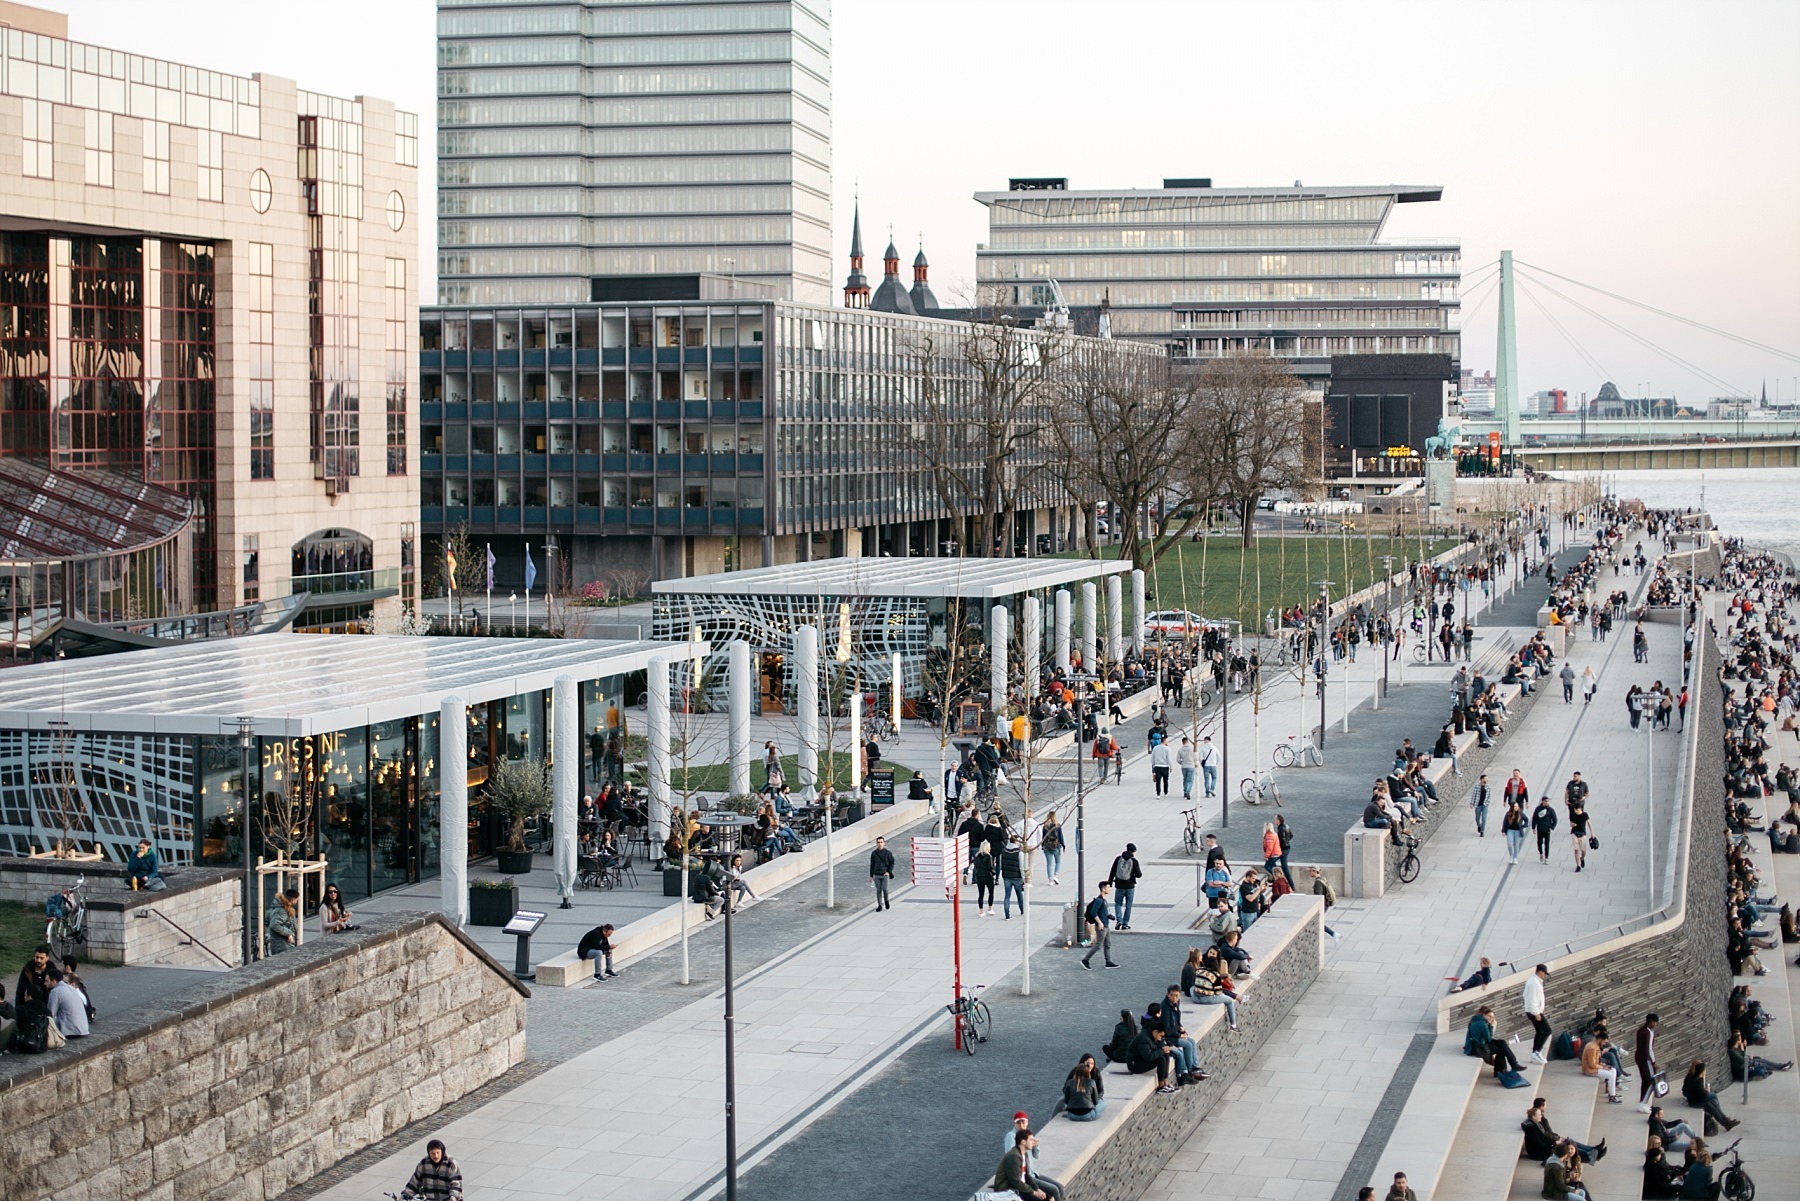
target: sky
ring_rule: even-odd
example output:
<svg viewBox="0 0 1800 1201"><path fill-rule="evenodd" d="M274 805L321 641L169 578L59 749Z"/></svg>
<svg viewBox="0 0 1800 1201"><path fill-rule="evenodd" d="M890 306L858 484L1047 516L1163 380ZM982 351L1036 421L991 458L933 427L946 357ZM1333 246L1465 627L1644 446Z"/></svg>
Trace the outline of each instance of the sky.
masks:
<svg viewBox="0 0 1800 1201"><path fill-rule="evenodd" d="M1463 365L1479 372L1494 366L1497 290L1485 283L1502 248L1526 263L1763 344L1750 347L1525 269L1516 297L1521 388L1593 393L1609 378L1625 393L1700 399L1733 391L1793 400L1800 390L1800 104L1792 66L1800 50L1800 0L1107 0L833 0L834 208L838 275L845 271L854 193L860 190L868 251L878 254L891 227L907 265L922 236L940 297L967 292L987 219L973 192L1004 189L1009 176L1066 175L1072 188L1158 187L1163 176L1211 176L1216 186L1441 184L1442 202L1397 207L1386 236L1460 238L1465 272ZM283 74L318 92L387 96L431 124L434 103L434 5L428 0L64 0L74 39L235 73ZM432 274L434 226L421 221L423 274ZM1636 341L1552 293L1551 288L1620 324Z"/></svg>

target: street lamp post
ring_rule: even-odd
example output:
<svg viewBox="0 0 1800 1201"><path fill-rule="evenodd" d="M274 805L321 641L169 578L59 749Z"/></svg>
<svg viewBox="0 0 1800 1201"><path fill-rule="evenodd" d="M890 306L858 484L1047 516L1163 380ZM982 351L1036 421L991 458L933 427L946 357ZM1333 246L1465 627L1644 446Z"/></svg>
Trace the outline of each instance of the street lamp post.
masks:
<svg viewBox="0 0 1800 1201"><path fill-rule="evenodd" d="M1085 904L1085 773L1084 769L1085 749L1085 690L1095 677L1084 672L1071 674L1065 678L1072 687L1074 698L1074 712L1076 724L1075 753L1077 772L1075 849L1077 858L1077 905Z"/></svg>
<svg viewBox="0 0 1800 1201"><path fill-rule="evenodd" d="M253 877L250 826L250 773L251 755L254 742L254 720L249 717L241 717L236 720L240 752L240 829L243 846L243 926L242 937L243 963L247 966L253 961L255 948L251 922L252 910Z"/></svg>
<svg viewBox="0 0 1800 1201"><path fill-rule="evenodd" d="M734 906L735 882L728 877L732 850L709 852L709 857L719 858L729 870L723 896L724 929L724 1011L725 1057L725 1147L726 1165L725 1196L728 1201L736 1201L738 1164L735 1101L735 1023L733 914ZM737 821L725 821L716 823L734 832L740 827Z"/></svg>
<svg viewBox="0 0 1800 1201"><path fill-rule="evenodd" d="M1385 554L1382 558L1384 569L1383 613L1389 627L1390 641L1398 642L1401 628L1395 625L1391 602L1392 580L1392 564L1394 556ZM1389 682L1389 662L1393 656L1385 644L1382 648L1383 668L1382 681L1377 694L1376 706L1378 710L1380 696L1388 692Z"/></svg>
<svg viewBox="0 0 1800 1201"><path fill-rule="evenodd" d="M1318 680L1320 721L1319 726L1318 749L1322 754L1325 744L1327 719L1326 714L1327 697L1326 693L1328 627L1330 606L1328 589L1335 581L1320 579L1318 583L1320 590L1320 610L1318 640Z"/></svg>

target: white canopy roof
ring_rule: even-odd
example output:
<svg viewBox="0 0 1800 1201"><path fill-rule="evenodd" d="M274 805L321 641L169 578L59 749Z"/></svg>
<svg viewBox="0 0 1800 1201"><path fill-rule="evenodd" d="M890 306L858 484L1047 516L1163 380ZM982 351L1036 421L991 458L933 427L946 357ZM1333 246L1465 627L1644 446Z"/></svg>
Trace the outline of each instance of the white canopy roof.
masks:
<svg viewBox="0 0 1800 1201"><path fill-rule="evenodd" d="M957 597L967 599L990 599L1068 585L1132 570L1131 561L1033 558L905 558L841 557L821 560L655 582L651 587L656 594L720 595Z"/></svg>
<svg viewBox="0 0 1800 1201"><path fill-rule="evenodd" d="M50 730L65 722L71 730L172 735L236 734L238 717L252 717L258 735L298 737L434 712L451 696L472 704L548 688L563 674L582 681L644 669L652 656L670 654L668 642L460 637L327 635L284 633L220 640L12 668L0 674L0 729Z"/></svg>

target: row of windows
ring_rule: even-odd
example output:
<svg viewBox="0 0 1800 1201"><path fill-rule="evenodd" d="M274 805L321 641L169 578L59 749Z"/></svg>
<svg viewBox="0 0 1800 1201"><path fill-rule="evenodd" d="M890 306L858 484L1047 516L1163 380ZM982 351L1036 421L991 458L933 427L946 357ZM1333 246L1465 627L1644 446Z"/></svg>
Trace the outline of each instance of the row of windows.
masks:
<svg viewBox="0 0 1800 1201"><path fill-rule="evenodd" d="M1061 224L1113 224L1125 221L1139 225L1162 224L1356 222L1380 224L1392 203L1390 195L1323 199L1279 199L1250 196L1137 196L1056 198L1055 193L1009 193L990 202L990 226Z"/></svg>
<svg viewBox="0 0 1800 1201"><path fill-rule="evenodd" d="M1083 229L1064 227L1003 228L992 231L988 245L993 250L1037 251L1042 252L1127 249L1173 249L1215 247L1259 247L1312 245L1363 246L1373 243L1378 226L1371 224L1332 224L1308 226L1275 224L1269 225Z"/></svg>
<svg viewBox="0 0 1800 1201"><path fill-rule="evenodd" d="M525 66L544 64L578 64L588 66L618 66L711 63L785 62L794 56L794 39L786 33L719 34L709 30L705 35L664 38L598 39L564 38L498 39L475 41L441 40L437 51L440 68Z"/></svg>
<svg viewBox="0 0 1800 1201"><path fill-rule="evenodd" d="M1198 252L1183 254L1062 255L1037 256L990 254L980 257L982 282L1001 283L1016 279L1195 279L1270 276L1389 276L1405 274L1457 274L1460 270L1460 254L1451 251L1403 252L1382 248L1359 251L1278 253Z"/></svg>
<svg viewBox="0 0 1800 1201"><path fill-rule="evenodd" d="M750 5L737 3L715 6L682 5L672 10L633 8L615 11L587 5L549 8L519 7L496 12L452 12L463 0L440 0L438 20L439 38L475 37L551 33L579 33L592 36L689 32L700 26L709 32L779 30L791 28L787 4Z"/></svg>
<svg viewBox="0 0 1800 1201"><path fill-rule="evenodd" d="M260 136L260 84L256 81L6 28L0 47L0 89L13 96L70 105L254 138Z"/></svg>
<svg viewBox="0 0 1800 1201"><path fill-rule="evenodd" d="M763 509L765 502L765 483L761 478L684 480L678 478L636 479L559 476L540 478L479 477L471 479L458 475L426 475L421 481L421 505L426 508L465 509L471 507L583 509Z"/></svg>
<svg viewBox="0 0 1800 1201"><path fill-rule="evenodd" d="M274 479L274 283L273 244L251 242L248 247L249 273L251 284L250 476L254 480Z"/></svg>
<svg viewBox="0 0 1800 1201"><path fill-rule="evenodd" d="M408 445L406 436L408 344L406 287L406 261L400 258L387 258L385 262L386 308L385 331L386 459L388 476L404 476L407 472Z"/></svg>
<svg viewBox="0 0 1800 1201"><path fill-rule="evenodd" d="M598 314L592 307L574 311L485 314L425 314L421 320L421 350L568 349L679 347L762 345L764 308L753 306L734 311L729 308L698 308L686 311L657 309L610 309Z"/></svg>
<svg viewBox="0 0 1800 1201"><path fill-rule="evenodd" d="M589 276L613 274L684 274L705 273L766 274L791 272L793 257L790 246L716 245L703 248L591 250L577 248L447 252L438 255L440 276L473 275L552 274Z"/></svg>
<svg viewBox="0 0 1800 1201"><path fill-rule="evenodd" d="M1176 329L1232 329L1321 327L1446 329L1451 308L1439 307L1384 306L1377 308L1319 308L1301 307L1261 310L1176 310L1175 325Z"/></svg>
<svg viewBox="0 0 1800 1201"><path fill-rule="evenodd" d="M1440 335L1371 335L1322 337L1302 336L1246 336L1187 339L1171 343L1167 349L1177 358L1216 357L1251 350L1262 350L1279 357L1317 358L1345 354L1447 354L1455 357L1460 354L1460 338L1454 334Z"/></svg>
<svg viewBox="0 0 1800 1201"><path fill-rule="evenodd" d="M453 422L444 424L428 423L421 427L422 452L429 455L585 455L608 454L718 456L757 455L764 454L764 431L762 425L699 425L675 423L531 423L465 424Z"/></svg>

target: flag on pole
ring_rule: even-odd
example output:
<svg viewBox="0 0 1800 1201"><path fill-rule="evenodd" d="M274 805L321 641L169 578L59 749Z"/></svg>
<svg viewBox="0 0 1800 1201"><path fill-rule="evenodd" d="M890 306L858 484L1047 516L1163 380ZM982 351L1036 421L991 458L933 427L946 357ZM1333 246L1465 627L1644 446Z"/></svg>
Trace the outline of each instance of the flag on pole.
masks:
<svg viewBox="0 0 1800 1201"><path fill-rule="evenodd" d="M446 577L449 592L454 594L457 570L457 560L453 549L446 547L445 551Z"/></svg>
<svg viewBox="0 0 1800 1201"><path fill-rule="evenodd" d="M534 585L537 573L530 551L529 544L525 546L525 588L528 595L531 591Z"/></svg>
<svg viewBox="0 0 1800 1201"><path fill-rule="evenodd" d="M486 546L486 590L492 592L494 585L494 576L495 566L497 561L489 542Z"/></svg>

